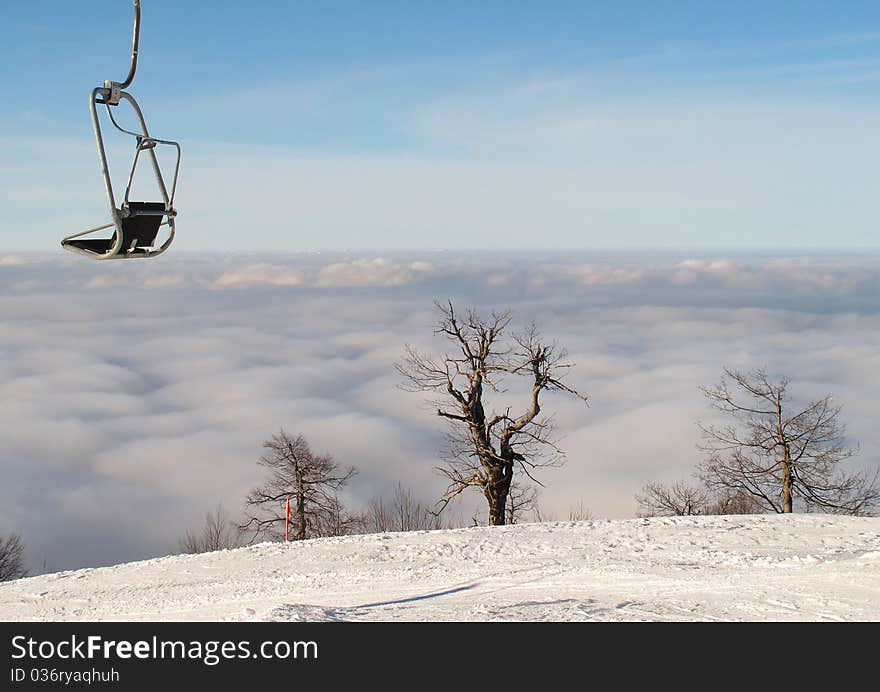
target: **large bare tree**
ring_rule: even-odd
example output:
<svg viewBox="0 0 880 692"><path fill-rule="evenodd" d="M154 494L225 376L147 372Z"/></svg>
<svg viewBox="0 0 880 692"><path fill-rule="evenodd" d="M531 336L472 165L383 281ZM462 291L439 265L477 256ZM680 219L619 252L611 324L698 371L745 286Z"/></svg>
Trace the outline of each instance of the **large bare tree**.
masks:
<svg viewBox="0 0 880 692"><path fill-rule="evenodd" d="M269 477L265 484L250 492L246 500L247 521L240 527L244 532L253 533L252 540L262 537L278 539L284 536L286 504L289 498L291 507L290 536L294 541L318 537L351 533L361 523L362 518L349 513L339 499L338 493L357 472L352 468L341 468L332 456L315 454L302 435L291 436L281 429L280 434L274 435L262 444L266 451L257 463L267 470Z"/></svg>
<svg viewBox="0 0 880 692"><path fill-rule="evenodd" d="M468 488L477 488L487 500L490 526L505 524L507 499L517 469L536 482L532 474L536 469L561 463L563 455L554 438L552 417L542 414L541 397L546 392L559 391L587 401L586 397L562 381L570 365L565 349L544 340L533 324L520 334L507 335L511 313L493 313L485 319L470 309L461 319L451 303L436 306L441 314L435 333L450 343L451 351L439 356L422 353L407 345L405 360L396 366L403 379L402 388L408 391L433 393L438 415L451 424L445 465L439 469L448 478L449 484L441 500L441 512L455 496ZM524 404L515 413L512 405L503 405L493 408L487 400L487 392L502 395L505 378L524 378L528 385Z"/></svg>
<svg viewBox="0 0 880 692"><path fill-rule="evenodd" d="M25 566L24 549L24 543L19 535L15 533L5 536L0 536L0 582L14 580L27 576L28 572Z"/></svg>
<svg viewBox="0 0 880 692"><path fill-rule="evenodd" d="M701 446L706 455L698 474L710 489L742 491L758 499L768 508L779 513L790 513L797 507L807 511L813 510L851 514L871 514L880 502L880 487L877 473L845 471L840 464L856 452L847 442L845 426L840 419L841 407L833 403L831 395L812 401L802 408L792 405L788 392L789 381L784 378L773 380L763 369L741 372L725 368L723 376L717 385L702 389L712 407L733 419L726 425L700 425L703 437Z"/></svg>

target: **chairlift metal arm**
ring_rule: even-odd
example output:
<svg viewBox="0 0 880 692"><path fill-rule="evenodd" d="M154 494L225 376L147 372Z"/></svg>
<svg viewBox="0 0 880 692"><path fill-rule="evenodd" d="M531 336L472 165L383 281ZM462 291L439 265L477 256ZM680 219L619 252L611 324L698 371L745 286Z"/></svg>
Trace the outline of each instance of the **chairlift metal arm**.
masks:
<svg viewBox="0 0 880 692"><path fill-rule="evenodd" d="M115 196L112 187L108 164L96 108L97 104L106 102L99 97L107 95L107 88L99 88L93 89L90 104L93 127L107 193L112 213L118 215ZM180 162L180 147L178 143L167 140L153 140L174 146L178 154L176 163L171 195L168 193L155 152L154 148L147 149L148 156L152 165L154 176L166 209L171 210L173 206L173 196L176 191L176 187ZM139 139L151 139L142 111L136 100L127 92L121 91L119 95L120 99L129 102L136 116L141 133L137 133L129 131L119 126L110 112L111 122L121 131ZM128 195L141 147L138 147L128 180L128 188L123 198L124 202L128 202Z"/></svg>
<svg viewBox="0 0 880 692"><path fill-rule="evenodd" d="M121 98L128 100L137 114L142 125L142 133L134 132L122 127L115 118L112 109L108 104L106 107L110 121L117 130L123 133L136 138L138 143L128 179L124 200L124 205L128 202L134 174L141 151L145 149L151 150L153 146L143 146L144 141L153 145L158 144L167 145L175 147L177 152L171 191L169 196L161 175L157 175L157 182L166 197L167 209L173 210L174 200L179 173L181 157L181 148L179 143L175 141L156 138L147 134L145 124L139 108L133 98L128 93L120 94ZM154 152L150 151L151 156L155 158Z"/></svg>

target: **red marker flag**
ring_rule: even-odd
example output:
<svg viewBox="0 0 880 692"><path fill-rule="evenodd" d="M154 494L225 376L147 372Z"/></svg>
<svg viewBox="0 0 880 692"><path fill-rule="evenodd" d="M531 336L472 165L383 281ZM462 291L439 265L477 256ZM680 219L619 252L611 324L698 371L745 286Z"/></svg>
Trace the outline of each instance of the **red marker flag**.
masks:
<svg viewBox="0 0 880 692"><path fill-rule="evenodd" d="M285 542L288 542L289 530L289 522L291 515L289 496L286 501L285 520Z"/></svg>

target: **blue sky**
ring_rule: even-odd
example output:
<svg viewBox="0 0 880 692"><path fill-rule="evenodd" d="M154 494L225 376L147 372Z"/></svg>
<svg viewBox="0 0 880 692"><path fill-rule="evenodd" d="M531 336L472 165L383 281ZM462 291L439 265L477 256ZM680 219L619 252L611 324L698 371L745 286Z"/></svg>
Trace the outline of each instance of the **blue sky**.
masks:
<svg viewBox="0 0 880 692"><path fill-rule="evenodd" d="M876 247L875 215L880 69L880 7L875 3L549 2L202 3L144 0L139 72L131 91L142 102L154 133L184 143L179 248L224 250L509 247L767 247L779 248ZM59 236L101 222L106 215L85 103L90 87L126 74L131 16L130 2L90 1L74 3L6 3L0 16L0 85L5 96L0 112L0 175L6 212L0 231L0 250L56 250ZM127 142L118 142L119 161L124 163Z"/></svg>

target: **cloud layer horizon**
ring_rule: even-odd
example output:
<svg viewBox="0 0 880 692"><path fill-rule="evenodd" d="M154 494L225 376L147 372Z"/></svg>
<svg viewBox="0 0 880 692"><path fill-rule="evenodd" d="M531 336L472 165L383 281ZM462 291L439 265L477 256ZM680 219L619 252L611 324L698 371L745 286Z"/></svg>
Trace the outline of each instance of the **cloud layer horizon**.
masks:
<svg viewBox="0 0 880 692"><path fill-rule="evenodd" d="M446 346L431 332L437 316L433 301L451 299L460 309L513 310L515 327L532 321L571 352L570 383L590 395L591 406L551 394L544 403L555 415L568 463L540 474L542 510L563 519L581 502L599 518L633 516L633 495L646 482L685 479L699 460L696 421L712 417L697 388L716 381L723 367L760 368L791 378L793 395L805 400L831 392L844 406L843 418L862 452L856 463L876 465L880 459L880 437L873 420L880 377L880 256L546 252L489 253L485 251L205 256L170 253L152 262L92 263L68 256L0 255L0 464L5 472L0 494L0 532L21 531L34 572L101 565L176 552L178 538L219 503L236 515L247 491L262 479L256 463L263 441L281 428L305 435L314 448L360 470L345 498L356 509L402 482L428 503L436 500L445 485L436 472L444 427L421 396L401 391L394 367L407 343L436 353ZM482 508L475 492L455 510L465 517Z"/></svg>

